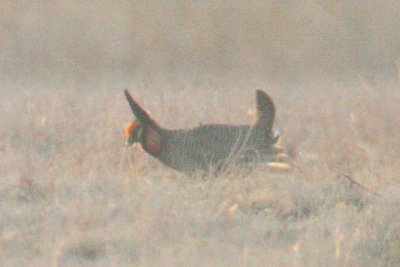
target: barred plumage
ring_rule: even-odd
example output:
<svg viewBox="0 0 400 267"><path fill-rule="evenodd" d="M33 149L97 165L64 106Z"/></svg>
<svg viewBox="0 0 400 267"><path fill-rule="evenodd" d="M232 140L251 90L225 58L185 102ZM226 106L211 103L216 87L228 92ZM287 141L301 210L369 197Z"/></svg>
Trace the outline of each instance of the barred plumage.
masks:
<svg viewBox="0 0 400 267"><path fill-rule="evenodd" d="M274 135L273 126L275 112L275 108L271 98L267 94L260 90L256 90L257 114L257 122L253 125L237 125L211 124L203 125L190 129L171 130L160 127L149 115L131 96L127 90L125 90L125 95L132 110L137 119L126 127L127 144L140 143L145 151L166 165L176 170L187 173L191 173L198 170L217 173L224 169L228 164L239 164L253 162L269 162L273 161L274 157L282 153L282 149L276 145L279 136ZM289 164L285 167L289 168Z"/></svg>

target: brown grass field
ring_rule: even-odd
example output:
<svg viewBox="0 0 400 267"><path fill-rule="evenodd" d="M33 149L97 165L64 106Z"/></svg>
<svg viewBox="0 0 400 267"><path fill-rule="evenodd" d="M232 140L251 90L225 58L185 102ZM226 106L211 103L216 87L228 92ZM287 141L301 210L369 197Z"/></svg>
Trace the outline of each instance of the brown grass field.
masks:
<svg viewBox="0 0 400 267"><path fill-rule="evenodd" d="M396 0L378 1L230 1L218 0L196 1L173 0L127 1L22 1L2 0L0 7L0 266L361 266L400 266L400 27L400 2ZM219 177L187 176L168 169L142 151L140 147L126 148L122 129L133 117L123 94L125 87L166 128L186 128L205 123L245 124L254 121L255 89L262 89L271 95L277 107L276 127L280 129L282 146L291 159L292 171L284 173L273 172L261 163L251 170L233 168Z"/></svg>
<svg viewBox="0 0 400 267"><path fill-rule="evenodd" d="M398 219L400 200L398 154L400 150L400 91L396 88L377 88L361 83L346 88L327 83L324 88L281 90L272 86L263 88L273 96L277 106L277 124L283 135L282 144L291 157L294 170L285 174L271 173L261 165L252 171L233 170L221 177L188 177L166 168L138 148L128 149L124 147L123 126L132 116L121 90L75 90L17 89L6 92L1 99L1 148L0 256L2 266L303 266L397 266L400 262L400 223ZM176 84L167 83L154 90L140 84L131 84L132 92L166 127L191 127L203 122L248 123L253 119L247 112L254 106L254 88L260 84L232 86L226 83L221 91L208 84L207 88L182 85L178 91Z"/></svg>

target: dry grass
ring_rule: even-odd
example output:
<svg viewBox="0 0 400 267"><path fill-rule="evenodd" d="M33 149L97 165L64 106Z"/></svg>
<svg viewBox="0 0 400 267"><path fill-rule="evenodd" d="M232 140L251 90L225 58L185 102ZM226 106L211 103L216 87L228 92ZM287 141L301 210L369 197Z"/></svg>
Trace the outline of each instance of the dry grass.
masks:
<svg viewBox="0 0 400 267"><path fill-rule="evenodd" d="M400 167L398 156L400 152L399 21L400 1L383 1L237 1L233 2L216 0L198 2L177 0L166 1L18 1L2 0L0 4L0 94L0 266L395 266L400 265L400 224L397 218L400 207ZM291 157L294 167L292 172L284 174L271 173L262 165L253 171L233 170L218 178L188 177L166 168L137 148L128 150L124 147L123 126L133 117L121 91L127 87L163 125L170 127L192 127L205 122L248 123L254 106L254 89L261 88L270 93L277 104L277 125L283 134L282 145ZM352 81L359 76L369 80Z"/></svg>
<svg viewBox="0 0 400 267"><path fill-rule="evenodd" d="M272 95L278 108L277 124L283 133L283 145L289 153L295 166L292 172L285 174L272 174L262 165L251 172L236 169L218 178L188 177L170 170L146 155L139 148L125 150L122 128L132 117L120 88L116 90L50 90L41 88L5 90L1 99L0 160L0 260L2 266L226 266L392 266L400 264L400 224L397 218L400 211L400 184L398 156L400 149L400 88L378 88L364 84L341 86L330 83L320 84L318 88L266 88L261 82L244 85L214 84L200 85L165 83L152 90L142 84L131 84L131 92L167 127L190 127L202 122L246 123L252 120L246 111L254 106L254 87L263 88Z"/></svg>

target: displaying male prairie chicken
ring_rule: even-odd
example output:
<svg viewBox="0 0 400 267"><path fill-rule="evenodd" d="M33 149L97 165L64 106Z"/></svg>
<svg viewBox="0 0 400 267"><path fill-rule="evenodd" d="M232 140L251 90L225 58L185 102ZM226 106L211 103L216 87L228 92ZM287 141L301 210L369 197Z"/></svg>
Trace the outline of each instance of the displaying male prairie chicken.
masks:
<svg viewBox="0 0 400 267"><path fill-rule="evenodd" d="M275 107L270 97L261 90L256 90L257 120L254 125L237 125L211 124L203 125L190 129L184 129L172 130L163 128L151 118L149 114L133 99L126 89L125 95L136 119L127 125L125 132L128 146L139 142L144 150L167 166L182 172L191 173L198 170L207 172L218 173L222 171L230 164L238 164L254 162L269 162L269 167L277 169L287 170L291 167L285 163L272 162L280 158L285 158L281 148L276 145L279 135L275 134L273 128L275 113Z"/></svg>

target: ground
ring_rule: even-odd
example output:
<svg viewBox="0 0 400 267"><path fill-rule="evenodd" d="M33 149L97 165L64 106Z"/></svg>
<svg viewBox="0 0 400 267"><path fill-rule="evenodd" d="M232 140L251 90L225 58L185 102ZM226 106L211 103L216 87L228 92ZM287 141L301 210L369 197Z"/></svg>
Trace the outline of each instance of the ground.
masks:
<svg viewBox="0 0 400 267"><path fill-rule="evenodd" d="M128 86L133 96L148 109L161 125L171 128L193 127L206 122L240 124L253 122L255 89L261 88L271 95L277 107L276 125L282 134L281 144L292 160L292 172L274 173L261 164L253 170L233 169L219 177L188 176L172 171L144 153L139 147L126 148L122 129L133 117L123 95L123 87L75 88L66 85L56 88L44 86L18 87L2 89L0 121L0 266L395 266L400 264L400 222L397 218L400 211L400 165L398 159L400 148L400 91L397 85L385 86L358 80L348 84L325 81L302 87L271 85L262 82L192 84L169 82L153 84L131 82Z"/></svg>

